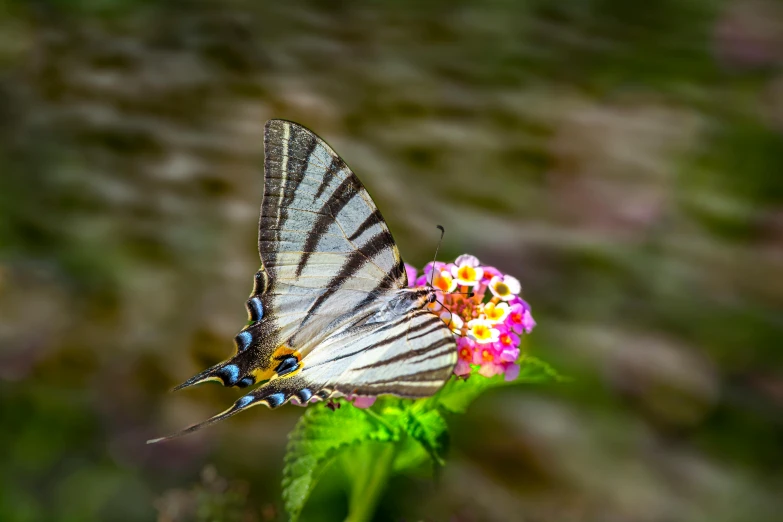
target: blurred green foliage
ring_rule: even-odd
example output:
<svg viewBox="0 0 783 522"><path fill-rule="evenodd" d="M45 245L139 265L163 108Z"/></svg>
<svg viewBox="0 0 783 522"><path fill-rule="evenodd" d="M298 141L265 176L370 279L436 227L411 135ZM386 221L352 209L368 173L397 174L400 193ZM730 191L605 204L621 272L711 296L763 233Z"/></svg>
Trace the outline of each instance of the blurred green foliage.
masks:
<svg viewBox="0 0 783 522"><path fill-rule="evenodd" d="M374 194L408 262L422 266L433 253L437 223L447 226L444 260L466 251L520 278L539 324L527 348L575 379L536 389L513 387L487 395L451 424L452 447L441 477L394 478L380 505L380 520L772 521L779 517L783 484L783 177L783 11L775 0L656 0L642 4L612 0L306 2L83 0L0 0L0 521L282 520L280 481L287 434L302 412L295 408L251 412L198 435L161 447L146 447L142 442L224 409L234 392L210 387L168 396L166 389L229 352L232 337L245 322L243 305L258 264L255 225L261 197L262 123L272 116L300 121L331 142ZM347 509L340 488L317 489L302 520L337 520Z"/></svg>

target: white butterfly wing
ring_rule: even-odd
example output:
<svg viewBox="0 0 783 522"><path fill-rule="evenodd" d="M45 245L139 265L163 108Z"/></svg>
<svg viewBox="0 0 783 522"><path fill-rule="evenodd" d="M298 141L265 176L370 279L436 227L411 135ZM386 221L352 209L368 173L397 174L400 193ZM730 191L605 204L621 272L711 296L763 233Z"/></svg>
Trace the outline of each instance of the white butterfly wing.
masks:
<svg viewBox="0 0 783 522"><path fill-rule="evenodd" d="M251 323L236 336L237 354L182 383L177 389L213 379L229 386L261 385L222 413L179 434L186 433L260 403L274 408L294 397L303 404L316 395L322 398L352 394L367 395L392 394L408 397L429 396L443 385L457 361L456 344L451 332L437 316L424 307L424 301L406 289L407 278L400 254L383 218L364 187L339 156L315 134L296 123L270 119L265 128L265 182L259 229L259 250L262 266L256 275L254 291L247 303ZM392 301L406 305L390 313L388 309Z"/></svg>

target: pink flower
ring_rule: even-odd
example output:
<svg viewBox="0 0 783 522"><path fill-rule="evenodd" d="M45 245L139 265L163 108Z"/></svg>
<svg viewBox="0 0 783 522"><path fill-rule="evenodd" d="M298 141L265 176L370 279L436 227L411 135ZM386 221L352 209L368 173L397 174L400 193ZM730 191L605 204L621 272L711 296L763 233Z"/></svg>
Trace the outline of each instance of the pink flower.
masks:
<svg viewBox="0 0 783 522"><path fill-rule="evenodd" d="M439 301L429 306L452 330L457 336L458 360L453 372L458 376L467 376L475 370L481 375L488 377L503 374L506 380L512 380L519 375L520 334L529 333L535 325L527 303L519 297L521 286L518 280L494 267L482 266L475 256L461 255L452 263L435 262L426 264L422 274L415 281L416 286L434 285ZM471 293L457 291L458 286L470 287ZM416 274L406 266L409 271L409 280L413 281Z"/></svg>
<svg viewBox="0 0 783 522"><path fill-rule="evenodd" d="M475 345L471 339L467 337L459 337L457 340L458 360L457 365L454 370L454 373L458 376L468 375L471 371L471 362L473 361L475 349Z"/></svg>
<svg viewBox="0 0 783 522"><path fill-rule="evenodd" d="M417 286L417 269L411 265L404 263L405 268L408 281L408 286L411 287Z"/></svg>
<svg viewBox="0 0 783 522"><path fill-rule="evenodd" d="M490 280L494 277L502 277L503 274L500 271L494 267L488 266L483 266L483 272L482 283L488 284Z"/></svg>
<svg viewBox="0 0 783 522"><path fill-rule="evenodd" d="M376 401L377 397L373 396L348 396L345 398L349 401L352 401L353 406L364 409L371 407Z"/></svg>
<svg viewBox="0 0 783 522"><path fill-rule="evenodd" d="M500 329L498 340L495 344L495 348L500 352L500 360L504 362L515 362L519 356L519 350L520 338L511 330L506 327Z"/></svg>
<svg viewBox="0 0 783 522"><path fill-rule="evenodd" d="M483 366L498 363L500 363L499 352L492 342L492 344L488 344L477 346L474 355L473 363Z"/></svg>
<svg viewBox="0 0 783 522"><path fill-rule="evenodd" d="M433 269L440 271L444 270L446 263L437 261L435 262L430 262L425 265L423 271L424 275L429 276Z"/></svg>
<svg viewBox="0 0 783 522"><path fill-rule="evenodd" d="M446 263L442 262L428 262L424 267L422 275L417 278L415 286L422 287L430 285L433 280L433 270L439 273L446 269Z"/></svg>
<svg viewBox="0 0 783 522"><path fill-rule="evenodd" d="M457 347L458 355L459 359L469 362L473 361L474 354L476 347L474 341L467 337L459 337L457 340Z"/></svg>
<svg viewBox="0 0 783 522"><path fill-rule="evenodd" d="M510 312L505 321L505 325L517 333L521 333L526 330L526 318L525 314L529 313L521 303L513 303Z"/></svg>
<svg viewBox="0 0 783 522"><path fill-rule="evenodd" d="M514 363L506 366L505 371L505 375L504 380L508 382L515 380L519 376L520 368L519 364Z"/></svg>
<svg viewBox="0 0 783 522"><path fill-rule="evenodd" d="M537 324L529 310L525 310L523 317L523 329L527 334L531 333L533 329Z"/></svg>
<svg viewBox="0 0 783 522"><path fill-rule="evenodd" d="M505 368L502 364L494 363L484 363L479 370L479 374L483 376L488 378L505 372Z"/></svg>
<svg viewBox="0 0 783 522"><path fill-rule="evenodd" d="M453 372L456 376L460 377L465 376L470 374L472 370L470 363L460 358L458 360Z"/></svg>

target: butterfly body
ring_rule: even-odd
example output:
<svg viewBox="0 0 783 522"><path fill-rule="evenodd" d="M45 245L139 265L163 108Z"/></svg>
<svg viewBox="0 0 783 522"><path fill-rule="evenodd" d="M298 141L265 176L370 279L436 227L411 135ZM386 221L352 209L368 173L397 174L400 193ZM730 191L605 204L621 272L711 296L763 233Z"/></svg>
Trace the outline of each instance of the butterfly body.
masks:
<svg viewBox="0 0 783 522"><path fill-rule="evenodd" d="M236 354L186 381L176 389L210 380L237 387L259 385L227 410L180 433L186 433L261 403L273 408L292 400L301 404L348 395L392 394L403 397L424 397L436 392L451 374L457 359L456 342L447 325L426 306L436 299L433 288L409 288L405 268L390 231L366 190L340 157L314 133L297 124L282 120L270 120L265 127L265 174L258 243L262 265L255 277L253 292L246 303L250 323L235 337Z"/></svg>

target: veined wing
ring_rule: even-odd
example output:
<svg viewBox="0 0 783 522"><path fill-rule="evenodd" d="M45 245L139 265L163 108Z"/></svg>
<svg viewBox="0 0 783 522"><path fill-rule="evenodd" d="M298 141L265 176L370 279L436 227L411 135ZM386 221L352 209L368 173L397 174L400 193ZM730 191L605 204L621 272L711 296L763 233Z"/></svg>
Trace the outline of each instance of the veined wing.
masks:
<svg viewBox="0 0 783 522"><path fill-rule="evenodd" d="M456 342L452 333L440 318L425 308L420 308L386 321L376 323L372 322L346 328L331 335L304 357L301 377L307 385L316 387L321 398L352 394L369 396L392 394L403 397L415 398L429 396L436 392L449 377L457 360Z"/></svg>
<svg viewBox="0 0 783 522"><path fill-rule="evenodd" d="M184 382L178 389L209 380L240 388L257 383L266 383L239 401L230 409L207 422L213 422L260 402L274 408L296 395L301 402L317 391L321 396L389 393L413 397L429 395L444 383L456 361L455 343L448 328L425 307L420 295L406 294L407 277L400 255L386 224L364 187L339 156L315 134L295 123L272 119L265 127L265 186L260 219L259 248L262 266L256 275L254 289L247 303L250 324L235 337L237 354ZM384 321L372 320L394 299L406 306Z"/></svg>
<svg viewBox="0 0 783 522"><path fill-rule="evenodd" d="M259 229L259 249L262 265L256 275L253 293L247 303L250 325L235 337L237 352L232 358L204 371L183 383L183 387L213 379L229 386L246 386L266 380L279 373L278 367L285 360L283 370L294 364L289 357L301 358L325 332L349 321L356 312L370 305L384 293L407 286L407 276L397 248L385 222L366 190L341 158L322 140L309 130L295 123L282 120L270 120L265 127L265 177Z"/></svg>
<svg viewBox="0 0 783 522"><path fill-rule="evenodd" d="M259 251L263 265L272 285L283 283L309 289L330 289L329 293L316 297L315 310L329 306L329 300L339 289L355 289L369 292L405 287L407 283L404 267L398 250L384 220L366 190L340 157L324 142L313 133L298 124L281 120L271 120L266 124L265 143L265 187L260 220Z"/></svg>

